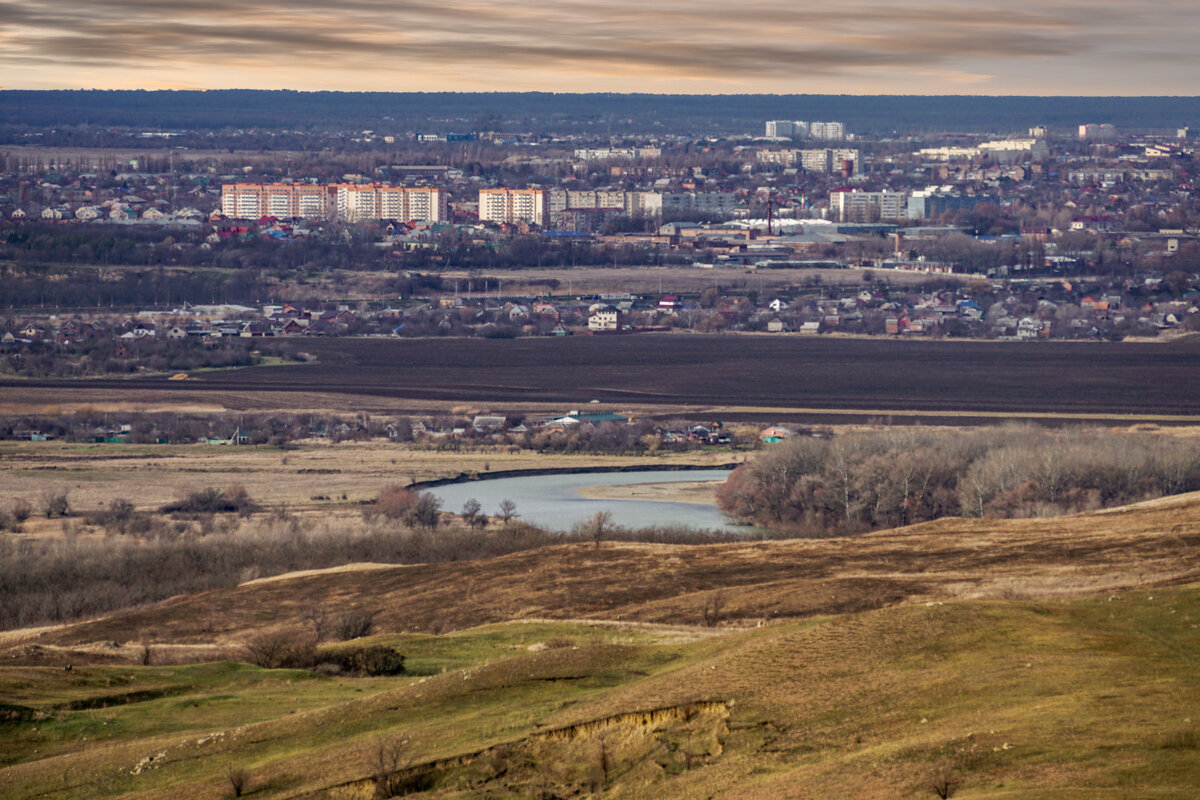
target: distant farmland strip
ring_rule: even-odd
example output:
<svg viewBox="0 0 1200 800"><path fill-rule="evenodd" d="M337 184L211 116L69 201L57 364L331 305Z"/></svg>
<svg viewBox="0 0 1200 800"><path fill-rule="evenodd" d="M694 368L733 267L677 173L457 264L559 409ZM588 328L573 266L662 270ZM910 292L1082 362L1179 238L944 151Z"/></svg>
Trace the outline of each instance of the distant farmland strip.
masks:
<svg viewBox="0 0 1200 800"><path fill-rule="evenodd" d="M5 386L89 387L179 392L322 392L422 400L511 404L546 402L577 406L595 398L605 403L811 410L859 415L917 412L921 415L1136 416L1170 419L1200 417L1200 340L1195 337L1170 343L952 342L676 334L552 339L483 340L471 339L316 339L298 343L319 359L315 364L247 368L203 375L194 382L168 382L164 379L0 382L0 396Z"/></svg>

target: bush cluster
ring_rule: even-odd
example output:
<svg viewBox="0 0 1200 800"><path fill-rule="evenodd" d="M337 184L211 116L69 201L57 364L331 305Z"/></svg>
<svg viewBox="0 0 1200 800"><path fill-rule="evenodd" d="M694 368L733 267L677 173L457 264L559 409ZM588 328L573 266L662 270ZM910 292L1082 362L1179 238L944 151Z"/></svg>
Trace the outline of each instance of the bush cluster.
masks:
<svg viewBox="0 0 1200 800"><path fill-rule="evenodd" d="M390 520L398 520L411 528L435 529L439 525L441 500L429 493L413 490L397 485L388 485L381 490L368 516L373 513L380 514Z"/></svg>
<svg viewBox="0 0 1200 800"><path fill-rule="evenodd" d="M223 490L211 487L192 492L177 501L163 506L161 510L165 513L200 514L227 513L250 514L260 509L258 505L249 495L246 489L240 485L233 485Z"/></svg>

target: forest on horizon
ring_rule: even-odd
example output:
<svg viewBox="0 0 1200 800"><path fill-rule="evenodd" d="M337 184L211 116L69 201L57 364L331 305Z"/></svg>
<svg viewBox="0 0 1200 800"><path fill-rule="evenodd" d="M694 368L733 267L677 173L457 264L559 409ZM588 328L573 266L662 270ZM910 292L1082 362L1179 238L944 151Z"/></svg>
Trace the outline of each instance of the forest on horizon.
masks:
<svg viewBox="0 0 1200 800"><path fill-rule="evenodd" d="M392 127L434 132L504 131L589 133L597 135L663 133L722 135L760 132L767 119L843 120L849 131L866 134L953 132L1021 132L1034 125L1071 129L1082 123L1108 123L1124 129L1172 131L1187 125L1200 126L1200 97L1065 97L872 95L704 95L509 93L324 92L224 89L203 91L87 90L0 90L0 121L27 126L104 125L167 129L212 129L258 127L316 130Z"/></svg>

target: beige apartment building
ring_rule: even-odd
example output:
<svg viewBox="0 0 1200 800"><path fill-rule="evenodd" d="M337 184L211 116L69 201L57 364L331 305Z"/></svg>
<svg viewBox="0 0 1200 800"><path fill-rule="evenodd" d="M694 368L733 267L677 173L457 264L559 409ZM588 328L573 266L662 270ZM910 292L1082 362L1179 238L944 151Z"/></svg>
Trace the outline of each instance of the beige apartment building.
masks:
<svg viewBox="0 0 1200 800"><path fill-rule="evenodd" d="M479 189L479 217L481 221L489 221L497 223L509 223L523 221L542 226L546 225L549 207L548 196L550 192L540 189L515 189L498 187Z"/></svg>
<svg viewBox="0 0 1200 800"><path fill-rule="evenodd" d="M448 217L446 191L432 187L407 187L378 184L333 184L327 185L282 183L268 184L237 183L222 185L222 214L237 219L255 219L266 216L288 219L327 219L336 217L349 222L360 222L390 219L405 221L444 222Z"/></svg>
<svg viewBox="0 0 1200 800"><path fill-rule="evenodd" d="M324 218L330 215L332 208L328 187L322 185L282 183L264 184L237 183L222 185L221 209L225 216L238 219L256 219L266 215L281 218Z"/></svg>

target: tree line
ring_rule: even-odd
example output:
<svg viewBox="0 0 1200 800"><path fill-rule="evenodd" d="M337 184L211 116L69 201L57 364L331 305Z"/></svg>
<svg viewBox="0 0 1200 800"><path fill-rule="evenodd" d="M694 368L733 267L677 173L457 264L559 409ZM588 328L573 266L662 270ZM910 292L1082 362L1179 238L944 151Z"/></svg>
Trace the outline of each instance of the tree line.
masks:
<svg viewBox="0 0 1200 800"><path fill-rule="evenodd" d="M1160 434L1124 434L1102 429L1076 429L1054 432L1042 428L1009 426L955 433L902 429L850 434L830 439L803 437L783 442L736 469L717 493L722 510L738 519L808 535L837 535L911 524L947 516L996 517L1044 517L1110 507L1177 493L1200 490L1200 449L1194 441Z"/></svg>

